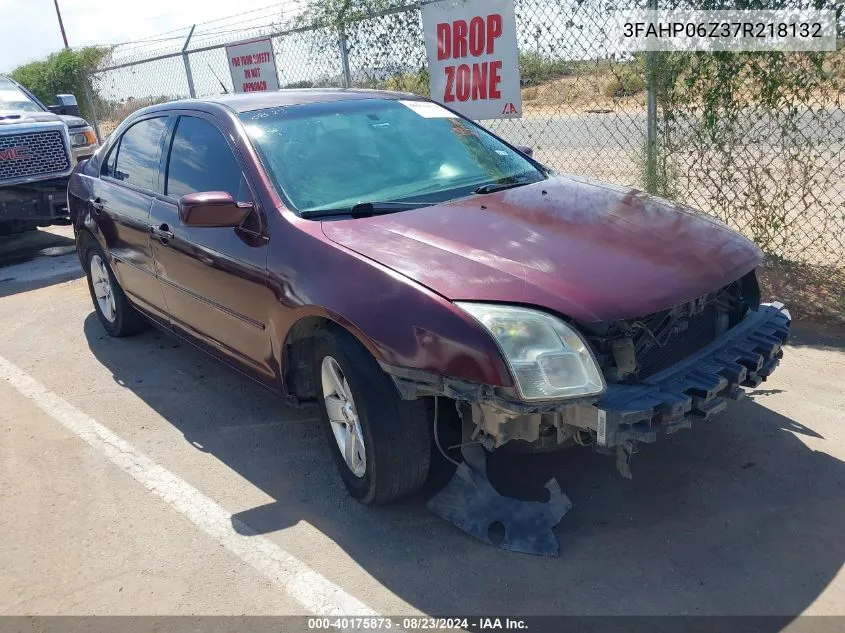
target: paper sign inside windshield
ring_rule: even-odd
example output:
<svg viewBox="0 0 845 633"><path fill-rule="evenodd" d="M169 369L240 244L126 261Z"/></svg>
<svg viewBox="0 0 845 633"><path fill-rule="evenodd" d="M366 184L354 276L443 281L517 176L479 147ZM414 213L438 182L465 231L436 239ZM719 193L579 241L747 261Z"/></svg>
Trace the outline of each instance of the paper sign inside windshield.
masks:
<svg viewBox="0 0 845 633"><path fill-rule="evenodd" d="M457 118L457 115L438 104L432 102L414 101L400 100L401 103L421 116L425 118Z"/></svg>

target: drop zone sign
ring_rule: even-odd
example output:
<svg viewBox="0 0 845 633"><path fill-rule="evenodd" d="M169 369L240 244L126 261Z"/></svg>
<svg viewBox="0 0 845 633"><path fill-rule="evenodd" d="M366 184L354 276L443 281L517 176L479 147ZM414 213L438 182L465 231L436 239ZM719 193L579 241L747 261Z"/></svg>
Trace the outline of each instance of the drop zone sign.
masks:
<svg viewBox="0 0 845 633"><path fill-rule="evenodd" d="M430 83L432 98L473 119L520 118L522 113L515 14L513 0L443 0L421 6L427 54L431 78Z"/></svg>
<svg viewBox="0 0 845 633"><path fill-rule="evenodd" d="M274 91L279 89L277 70L272 45L272 41L268 38L264 38L234 43L225 47L235 92L240 93Z"/></svg>

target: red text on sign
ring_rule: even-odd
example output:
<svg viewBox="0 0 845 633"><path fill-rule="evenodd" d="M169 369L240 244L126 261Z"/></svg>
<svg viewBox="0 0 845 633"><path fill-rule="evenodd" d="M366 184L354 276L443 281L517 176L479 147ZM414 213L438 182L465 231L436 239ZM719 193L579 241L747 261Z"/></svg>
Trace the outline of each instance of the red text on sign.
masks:
<svg viewBox="0 0 845 633"><path fill-rule="evenodd" d="M491 14L485 19L477 16L468 23L464 20L457 20L451 23L441 23L437 25L437 38L438 60L465 58L469 55L476 57L486 54L491 55L495 52L495 42L503 33L503 20L500 14Z"/></svg>
<svg viewBox="0 0 845 633"><path fill-rule="evenodd" d="M270 53L266 52L264 52L251 55L236 56L232 58L232 65L235 67L256 65L270 62Z"/></svg>
<svg viewBox="0 0 845 633"><path fill-rule="evenodd" d="M467 64L462 64L458 66L449 66L444 69L447 77L447 83L443 102L465 102L471 100L501 99L501 93L499 89L501 78L502 61L475 63L471 67Z"/></svg>
<svg viewBox="0 0 845 633"><path fill-rule="evenodd" d="M501 14L492 14L484 18L477 16L469 21L461 20L437 24L437 52L438 60L459 59L495 54L496 42L503 34L503 20ZM447 66L443 69L447 80L443 101L449 103L457 101L461 102L501 98L500 84L501 80L502 61L497 60L470 64L466 63Z"/></svg>

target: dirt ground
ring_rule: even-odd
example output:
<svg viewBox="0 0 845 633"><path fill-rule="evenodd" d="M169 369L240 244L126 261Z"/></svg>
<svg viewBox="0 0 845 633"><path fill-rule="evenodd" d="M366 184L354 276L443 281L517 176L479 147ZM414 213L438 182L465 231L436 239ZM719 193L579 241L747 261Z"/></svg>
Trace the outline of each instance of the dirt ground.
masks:
<svg viewBox="0 0 845 633"><path fill-rule="evenodd" d="M539 558L500 551L472 539L424 509L432 489L385 508L366 508L352 501L341 486L313 410L291 410L269 393L187 345L155 329L121 341L107 337L94 316L85 281L71 254L7 264L0 271L0 426L0 614L304 614L324 607L314 597L326 586L337 587L343 599L381 614L692 614L845 615L845 506L842 502L845 479L845 328L819 330L798 323L781 367L772 378L713 421L644 447L633 459L633 482L620 478L611 459L585 449L517 462L512 477L556 477L575 506L555 530L563 552L559 558ZM67 246L61 231L36 245Z"/></svg>

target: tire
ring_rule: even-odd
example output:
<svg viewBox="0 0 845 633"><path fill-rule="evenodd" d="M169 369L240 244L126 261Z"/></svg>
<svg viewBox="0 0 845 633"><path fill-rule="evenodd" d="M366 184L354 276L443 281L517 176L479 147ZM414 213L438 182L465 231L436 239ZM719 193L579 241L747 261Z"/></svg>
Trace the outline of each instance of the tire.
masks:
<svg viewBox="0 0 845 633"><path fill-rule="evenodd" d="M352 497L365 504L384 504L415 492L425 483L430 467L430 422L424 400L403 401L392 381L362 344L350 334L338 328L320 330L315 337L314 377L323 428L341 478ZM340 379L351 394L351 415L357 424L356 442L363 438L364 458L357 451L358 465L363 462L364 470L356 475L341 451L336 433L343 425L333 425L329 418L329 400L335 402L334 410L337 417L337 395L332 387L324 387L324 363L331 365L331 360L336 363Z"/></svg>
<svg viewBox="0 0 845 633"><path fill-rule="evenodd" d="M131 305L115 277L107 258L99 244L90 240L85 253L85 268L87 275L88 285L95 311L103 327L111 337L120 337L129 336L139 332L146 328L148 324L144 316ZM104 302L98 299L98 293L102 294L103 286L102 281L106 277L109 283L108 292L110 298ZM111 304L105 308L110 314L105 313L102 303Z"/></svg>

